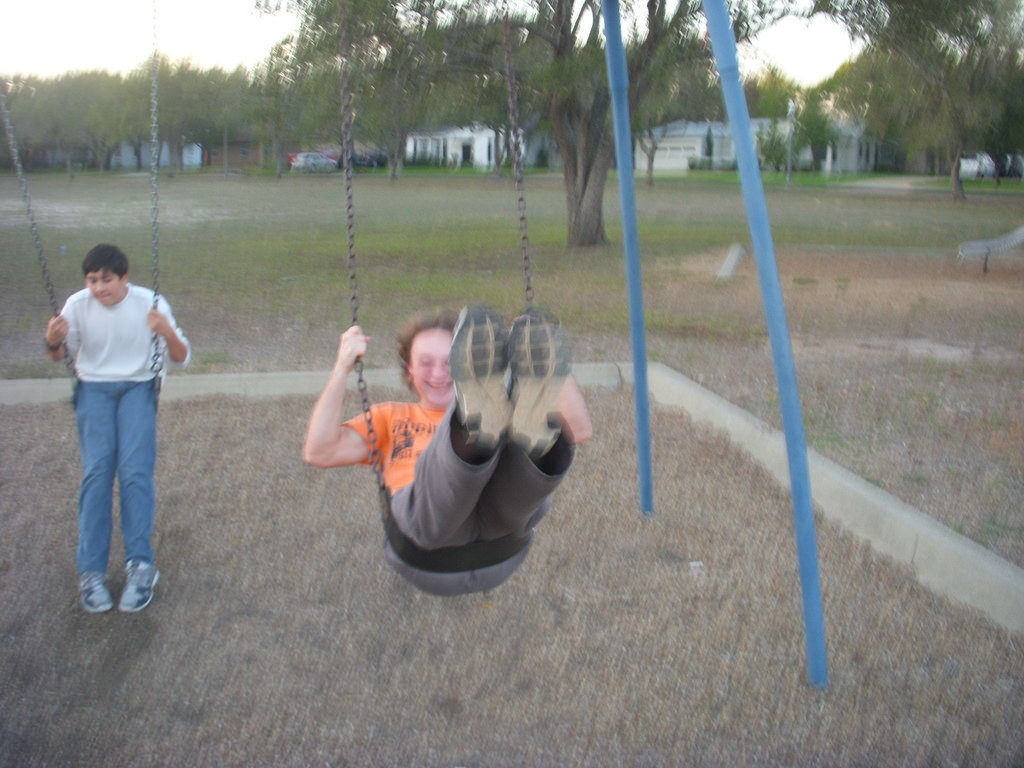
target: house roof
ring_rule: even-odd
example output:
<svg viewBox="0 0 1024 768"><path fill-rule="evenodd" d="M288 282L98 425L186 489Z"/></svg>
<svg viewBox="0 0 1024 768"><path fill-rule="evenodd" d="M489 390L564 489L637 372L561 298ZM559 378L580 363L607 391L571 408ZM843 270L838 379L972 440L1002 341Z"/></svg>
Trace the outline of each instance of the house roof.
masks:
<svg viewBox="0 0 1024 768"><path fill-rule="evenodd" d="M731 132L729 124L718 121L694 121L680 120L668 123L664 127L664 137L693 137L702 138L706 137L709 130L714 138L731 138ZM772 121L767 118L750 118L752 130L755 134L765 125L769 125Z"/></svg>

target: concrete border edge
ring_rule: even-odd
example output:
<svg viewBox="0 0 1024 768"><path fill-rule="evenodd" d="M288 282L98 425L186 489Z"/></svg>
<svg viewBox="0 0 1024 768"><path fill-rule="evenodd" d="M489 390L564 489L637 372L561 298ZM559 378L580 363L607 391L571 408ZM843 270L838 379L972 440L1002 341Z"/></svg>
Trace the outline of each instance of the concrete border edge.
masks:
<svg viewBox="0 0 1024 768"><path fill-rule="evenodd" d="M911 567L922 584L940 594L975 607L999 625L1014 633L1024 633L1024 570L1002 558L810 449L808 459L813 502L823 515L870 542L877 551ZM783 487L789 490L788 462L783 434L665 365L651 364L648 373L650 394L660 405L683 409L695 420L721 430L764 466Z"/></svg>

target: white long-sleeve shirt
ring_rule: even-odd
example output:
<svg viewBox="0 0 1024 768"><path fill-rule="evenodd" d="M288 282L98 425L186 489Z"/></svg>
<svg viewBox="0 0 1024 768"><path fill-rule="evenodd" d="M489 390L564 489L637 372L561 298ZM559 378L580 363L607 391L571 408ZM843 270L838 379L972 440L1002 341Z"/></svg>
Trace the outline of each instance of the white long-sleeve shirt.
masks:
<svg viewBox="0 0 1024 768"><path fill-rule="evenodd" d="M153 290L129 283L126 297L113 306L105 306L93 297L88 287L69 296L61 313L70 325L66 341L69 351L75 358L75 372L82 381L144 381L155 377L152 369L154 335L147 323L147 316L153 305ZM190 344L175 322L170 306L161 295L156 309L166 316L179 337L189 350L185 361L177 365L186 366L192 357ZM167 364L173 364L166 352L166 342L162 337L156 336L165 365L159 374L164 377Z"/></svg>

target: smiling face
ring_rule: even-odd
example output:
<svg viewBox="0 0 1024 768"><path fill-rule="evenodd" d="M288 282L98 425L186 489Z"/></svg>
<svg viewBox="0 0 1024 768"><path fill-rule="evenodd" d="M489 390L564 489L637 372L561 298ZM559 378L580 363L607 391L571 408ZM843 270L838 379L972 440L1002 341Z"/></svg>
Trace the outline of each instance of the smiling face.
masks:
<svg viewBox="0 0 1024 768"><path fill-rule="evenodd" d="M407 371L411 386L419 398L420 405L426 408L442 410L447 408L454 395L454 387L449 368L449 350L452 340L452 334L443 328L431 328L419 332L412 341Z"/></svg>
<svg viewBox="0 0 1024 768"><path fill-rule="evenodd" d="M96 271L85 274L85 284L95 299L105 306L112 306L124 299L128 291L128 275L119 276L107 269Z"/></svg>

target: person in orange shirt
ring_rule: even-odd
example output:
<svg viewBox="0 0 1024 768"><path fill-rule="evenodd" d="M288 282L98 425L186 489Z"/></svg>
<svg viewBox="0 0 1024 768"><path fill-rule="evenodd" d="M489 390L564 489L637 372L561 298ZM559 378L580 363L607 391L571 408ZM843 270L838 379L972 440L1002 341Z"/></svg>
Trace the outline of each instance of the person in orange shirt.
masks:
<svg viewBox="0 0 1024 768"><path fill-rule="evenodd" d="M398 350L406 383L418 399L413 403L387 402L371 406L370 417L390 501L384 549L387 562L401 575L426 592L447 596L489 590L506 581L526 557L533 529L549 509L549 498L571 467L575 445L592 437L592 426L583 395L571 374L570 345L559 321L533 308L517 317L509 330L498 313L482 304L464 308L458 319L446 311L414 318L399 337ZM371 451L365 414L342 422L342 406L348 378L371 341L356 324L341 335L334 368L312 411L303 450L305 462L324 469L370 463Z"/></svg>

